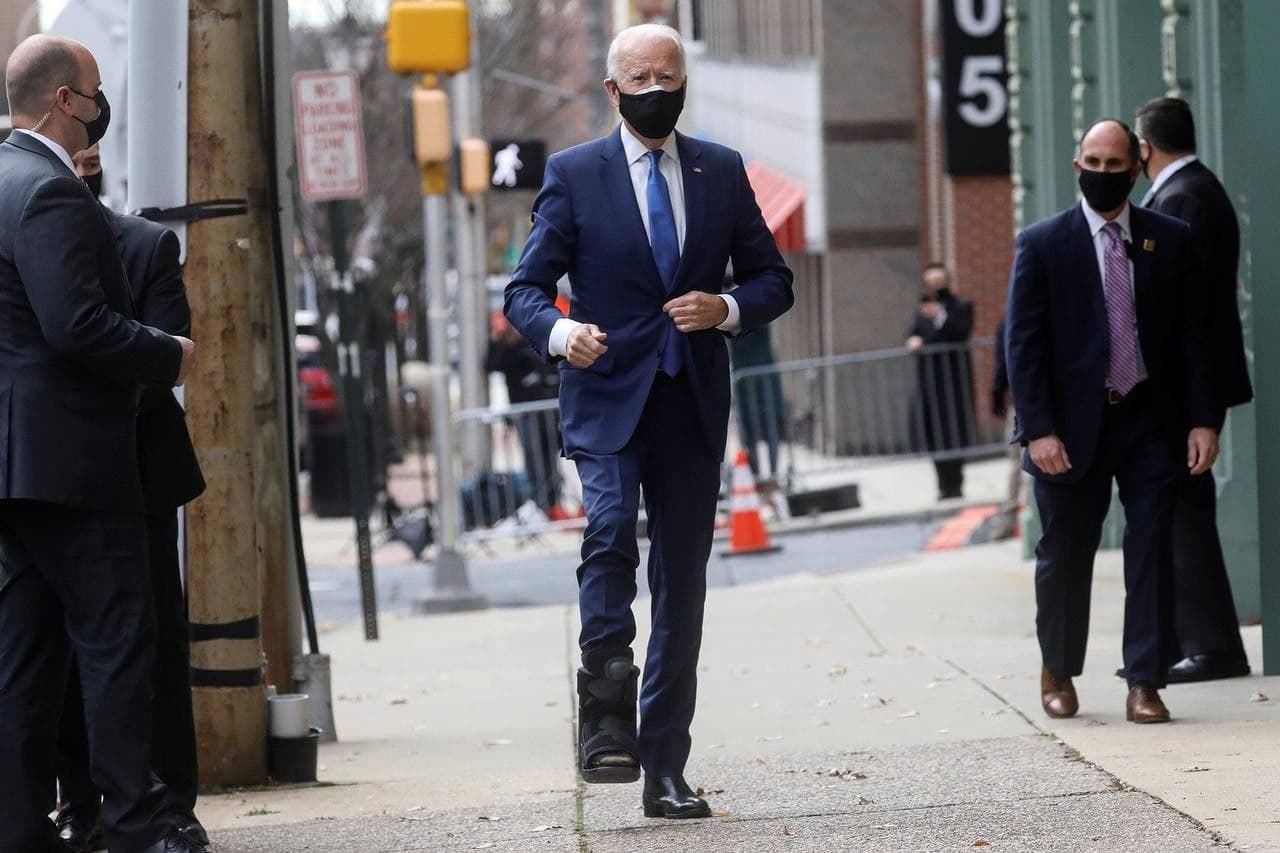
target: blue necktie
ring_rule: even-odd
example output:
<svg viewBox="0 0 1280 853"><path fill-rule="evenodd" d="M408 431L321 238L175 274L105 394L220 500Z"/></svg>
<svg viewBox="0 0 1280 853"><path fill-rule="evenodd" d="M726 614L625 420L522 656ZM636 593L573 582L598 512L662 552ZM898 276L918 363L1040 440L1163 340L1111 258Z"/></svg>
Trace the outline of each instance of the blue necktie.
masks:
<svg viewBox="0 0 1280 853"><path fill-rule="evenodd" d="M646 198L649 216L651 250L665 289L670 292L679 266L680 250L668 185L659 168L663 150L648 151L650 167L646 190ZM669 319L659 359L659 369L672 378L680 373L684 362L684 351L688 341Z"/></svg>
<svg viewBox="0 0 1280 853"><path fill-rule="evenodd" d="M664 151L660 149L648 152L650 167L646 190L650 229L650 239L653 256L665 287L669 292L674 281L680 258L679 242L668 185L658 166Z"/></svg>

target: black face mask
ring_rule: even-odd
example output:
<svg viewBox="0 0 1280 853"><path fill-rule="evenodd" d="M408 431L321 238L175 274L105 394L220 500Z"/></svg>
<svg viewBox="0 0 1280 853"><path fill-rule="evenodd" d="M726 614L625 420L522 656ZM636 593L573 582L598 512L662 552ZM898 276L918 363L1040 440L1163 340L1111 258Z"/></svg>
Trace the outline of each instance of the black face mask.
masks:
<svg viewBox="0 0 1280 853"><path fill-rule="evenodd" d="M625 94L619 89L619 107L621 115L636 132L648 139L664 139L671 134L675 127L683 108L685 97L685 85L679 89L671 92L659 89L638 94Z"/></svg>
<svg viewBox="0 0 1280 853"><path fill-rule="evenodd" d="M96 198L101 198L103 183L103 174L100 170L99 172L87 175L83 177L85 183Z"/></svg>
<svg viewBox="0 0 1280 853"><path fill-rule="evenodd" d="M69 86L67 87L82 97L91 98L99 108L99 112L96 118L87 122L77 116L73 116L85 126L89 138L86 147L90 147L102 139L110 123L110 105L104 93L100 90L93 96L86 95Z"/></svg>
<svg viewBox="0 0 1280 853"><path fill-rule="evenodd" d="M1134 184L1129 172L1102 172L1082 168L1079 176L1078 183L1083 196L1090 207L1099 212L1108 212L1121 207L1128 198Z"/></svg>

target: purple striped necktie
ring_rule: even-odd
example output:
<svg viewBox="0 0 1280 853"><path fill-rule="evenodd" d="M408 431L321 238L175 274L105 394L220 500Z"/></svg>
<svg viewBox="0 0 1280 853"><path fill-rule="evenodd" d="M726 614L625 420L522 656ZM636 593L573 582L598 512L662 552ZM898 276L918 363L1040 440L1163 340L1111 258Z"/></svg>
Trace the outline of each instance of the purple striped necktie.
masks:
<svg viewBox="0 0 1280 853"><path fill-rule="evenodd" d="M1123 395L1129 393L1139 380L1138 343L1136 332L1136 316L1129 261L1120 227L1117 222L1108 222L1102 229L1107 239L1104 254L1104 290L1107 309L1110 349L1110 358L1107 379L1107 386Z"/></svg>

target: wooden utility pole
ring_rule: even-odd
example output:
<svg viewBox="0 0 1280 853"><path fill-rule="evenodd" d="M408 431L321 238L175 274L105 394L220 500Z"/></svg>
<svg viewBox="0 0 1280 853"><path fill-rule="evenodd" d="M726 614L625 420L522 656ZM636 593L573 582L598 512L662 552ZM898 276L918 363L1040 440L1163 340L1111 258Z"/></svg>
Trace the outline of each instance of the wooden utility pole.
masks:
<svg viewBox="0 0 1280 853"><path fill-rule="evenodd" d="M265 171L253 162L262 157L257 0L189 0L188 198L193 202L233 198L248 200L248 214L195 222L190 226L185 276L200 356L186 389L188 422L209 489L192 507L187 521L189 614L195 630L192 648L193 685L202 787L264 783L266 776L266 711L262 680L262 590L276 588L284 538L279 470L279 434L274 391L276 359L265 343L272 339L268 301L273 296ZM275 502L274 516L262 514L266 502Z"/></svg>
<svg viewBox="0 0 1280 853"><path fill-rule="evenodd" d="M246 90L246 126L251 154L246 161L247 173L248 225L253 238L250 248L251 313L254 356L254 449L256 534L261 580L262 644L266 658L267 682L283 693L293 691L292 650L289 639L288 571L297 570L291 559L292 530L288 492L290 469L285 454L296 450L286 446L283 418L287 416L280 392L284 387L282 371L287 369L281 338L280 311L270 221L278 213L272 206L265 111L263 105L264 61L258 3L252 3L252 26L246 29L243 58ZM277 20L275 26L287 26L287 20Z"/></svg>

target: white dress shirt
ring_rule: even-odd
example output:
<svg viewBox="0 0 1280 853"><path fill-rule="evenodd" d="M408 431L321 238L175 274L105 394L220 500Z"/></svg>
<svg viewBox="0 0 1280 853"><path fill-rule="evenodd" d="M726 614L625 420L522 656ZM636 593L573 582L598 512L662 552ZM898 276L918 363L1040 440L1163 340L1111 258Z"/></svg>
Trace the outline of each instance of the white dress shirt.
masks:
<svg viewBox="0 0 1280 853"><path fill-rule="evenodd" d="M1141 200L1140 206L1146 207L1162 186L1180 170L1190 163L1198 160L1198 156L1194 154L1189 154L1178 159L1166 166L1157 176L1152 184Z"/></svg>
<svg viewBox="0 0 1280 853"><path fill-rule="evenodd" d="M1100 279L1103 285L1105 302L1105 280L1106 276L1105 255L1109 238L1101 232L1108 221L1102 215L1092 209L1083 199L1080 203L1090 229L1093 241ZM1127 264L1129 276L1130 291L1135 302L1135 315L1134 339L1139 342L1137 353L1138 382L1149 378L1141 350L1139 332L1136 326L1136 294L1134 290L1134 269L1132 259L1128 259ZM1120 228L1124 242L1128 244L1132 244L1132 233L1130 225L1130 205L1126 203L1118 216L1113 220Z"/></svg>
<svg viewBox="0 0 1280 853"><path fill-rule="evenodd" d="M70 156L66 150L60 144L48 137L35 131L19 128L14 128L14 132L23 133L35 138L52 151L67 167L73 174L77 174L76 169Z"/></svg>
<svg viewBox="0 0 1280 853"><path fill-rule="evenodd" d="M662 145L663 155L659 162L661 173L667 183L678 240L682 255L685 247L687 217L682 174L676 137L674 133ZM647 236L652 240L647 198L647 186L651 164L646 146L623 124L621 128L621 140L629 169L636 201ZM554 324L548 343L548 352L555 356L565 356L569 334L582 323L564 317ZM727 332L737 332L740 328L740 313L735 298L726 294L718 294L727 304L728 312L726 320L716 328Z"/></svg>

